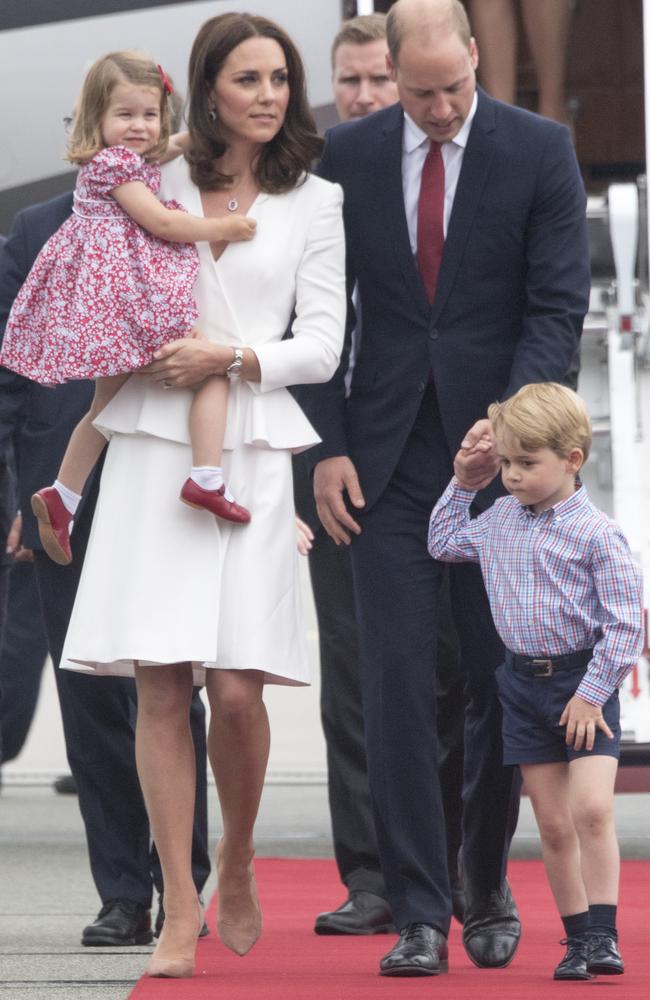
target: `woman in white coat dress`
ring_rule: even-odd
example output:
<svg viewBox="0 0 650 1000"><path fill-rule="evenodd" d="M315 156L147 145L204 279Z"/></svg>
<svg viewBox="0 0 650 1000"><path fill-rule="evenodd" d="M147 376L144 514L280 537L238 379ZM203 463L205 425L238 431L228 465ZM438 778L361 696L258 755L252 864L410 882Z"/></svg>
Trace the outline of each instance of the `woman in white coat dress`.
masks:
<svg viewBox="0 0 650 1000"><path fill-rule="evenodd" d="M166 921L148 970L150 975L180 977L193 973L196 938L203 921L191 876L191 835L195 778L188 714L193 682L205 682L212 713L208 745L223 815L223 834L218 853L218 931L224 943L240 955L251 949L261 931L261 919L253 872L253 831L268 758L269 726L262 696L264 682L305 684L308 680L298 581L290 454L318 442L318 437L287 390L287 385L328 380L335 371L342 346L345 306L341 189L307 173L321 147L306 100L303 69L297 51L282 29L263 18L231 12L209 20L199 32L190 59L189 153L164 167L161 198L176 198L190 213L216 215L236 210L257 220L256 236L249 244L200 245L201 271L195 288L202 339L186 338L164 347L146 375L133 376L96 421L110 439L90 541L61 665L101 673L135 674L138 692L136 751L140 779L163 871ZM232 373L224 455L225 475L239 501L252 512L249 526L232 525L180 503L169 484L182 484L189 459L187 421L192 388L210 374ZM293 338L282 339L294 308Z"/></svg>

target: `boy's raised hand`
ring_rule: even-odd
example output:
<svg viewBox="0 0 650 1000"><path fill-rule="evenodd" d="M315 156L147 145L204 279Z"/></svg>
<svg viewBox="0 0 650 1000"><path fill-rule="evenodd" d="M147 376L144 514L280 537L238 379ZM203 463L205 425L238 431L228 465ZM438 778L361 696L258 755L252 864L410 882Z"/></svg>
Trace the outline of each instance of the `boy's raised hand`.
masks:
<svg viewBox="0 0 650 1000"><path fill-rule="evenodd" d="M494 479L499 467L499 461L496 454L495 445L490 423L486 418L478 421L468 430L454 459L454 471L457 482L461 487L472 490L479 490L485 487Z"/></svg>
<svg viewBox="0 0 650 1000"><path fill-rule="evenodd" d="M576 750L584 749L591 751L594 745L596 728L600 729L612 740L613 734L603 717L601 708L586 701L575 694L566 705L559 720L559 724L566 727L565 741L567 746L572 746Z"/></svg>

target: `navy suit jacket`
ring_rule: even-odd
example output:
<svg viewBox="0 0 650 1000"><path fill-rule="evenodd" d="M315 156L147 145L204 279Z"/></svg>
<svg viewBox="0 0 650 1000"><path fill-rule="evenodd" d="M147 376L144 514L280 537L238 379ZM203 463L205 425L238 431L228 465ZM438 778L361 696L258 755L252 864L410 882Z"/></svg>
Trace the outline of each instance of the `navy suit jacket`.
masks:
<svg viewBox="0 0 650 1000"><path fill-rule="evenodd" d="M91 404L94 388L92 381L77 381L54 387L44 387L0 366L0 446L13 438L18 466L18 499L23 515L23 545L29 548L42 548L30 506L31 494L53 481L72 430ZM29 207L19 213L0 255L0 338L3 334L12 303L42 246L70 214L72 207L72 193L66 193L41 204Z"/></svg>
<svg viewBox="0 0 650 1000"><path fill-rule="evenodd" d="M556 123L491 99L479 89L477 109L466 147L446 238L435 299L430 307L411 250L404 208L401 171L403 112L399 103L361 120L336 126L329 133L318 173L343 186L349 288L358 283L364 329L348 399L344 394L345 360L329 384L301 389L298 397L324 441L309 453L312 465L328 456L349 455L358 470L368 509L383 491L397 465L429 380L433 379L450 456L454 456L467 429L485 414L490 402L506 397L528 382L565 379L575 357L589 298L590 282L585 193L567 128ZM479 507L490 501L499 487L495 482L479 498Z"/></svg>

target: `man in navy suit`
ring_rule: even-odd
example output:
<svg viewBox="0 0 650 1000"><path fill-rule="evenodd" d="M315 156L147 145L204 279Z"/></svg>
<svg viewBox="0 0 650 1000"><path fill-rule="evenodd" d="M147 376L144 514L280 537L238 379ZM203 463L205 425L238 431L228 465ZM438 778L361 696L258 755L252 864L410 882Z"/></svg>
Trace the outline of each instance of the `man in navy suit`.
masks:
<svg viewBox="0 0 650 1000"><path fill-rule="evenodd" d="M388 15L389 68L397 83L401 103L356 122L339 125L329 133L319 173L343 186L350 289L357 283L363 319L363 336L347 400L342 369L328 385L302 389L300 398L324 441L313 452L315 496L321 521L336 543L350 544L358 619L368 765L376 829L388 898L401 938L380 964L383 975L435 975L446 966L451 905L437 759L435 696L435 637L442 566L426 556L426 537L430 509L452 475L451 459L465 438L467 469L476 475L495 465L490 441L482 436L487 405L531 381L564 379L574 357L590 295L585 196L567 128L493 100L475 86L478 54L463 5L456 0L398 0ZM464 814L462 839L466 902L463 942L470 957L478 966L506 966L516 951L521 927L504 873L519 789L516 773L501 763L500 713L493 674L504 654L491 620L480 573L474 566L451 566L451 599L461 645L461 665L466 681ZM477 509L495 499L497 484L479 494Z"/></svg>
<svg viewBox="0 0 650 1000"><path fill-rule="evenodd" d="M79 805L85 826L91 871L103 905L96 920L82 931L82 944L92 946L147 944L152 940L150 910L153 885L162 893L161 867L151 846L148 820L136 771L134 730L136 713L135 685L131 679L114 677L97 678L57 668L78 583L95 502L98 475L92 477L76 517L72 539L73 563L64 567L53 563L42 549L29 501L33 492L52 481L74 426L91 404L93 383L81 380L49 389L0 367L0 448L12 438L17 445L19 503L23 513L22 547L33 550L37 582L59 698L67 756L78 793ZM0 336L4 329L12 302L44 242L71 213L72 195L66 194L20 212L0 256ZM197 785L193 848L193 875L199 894L211 869L207 849L206 761L204 707L196 691L191 710L191 723L197 758ZM160 928L164 913L161 905L156 930Z"/></svg>

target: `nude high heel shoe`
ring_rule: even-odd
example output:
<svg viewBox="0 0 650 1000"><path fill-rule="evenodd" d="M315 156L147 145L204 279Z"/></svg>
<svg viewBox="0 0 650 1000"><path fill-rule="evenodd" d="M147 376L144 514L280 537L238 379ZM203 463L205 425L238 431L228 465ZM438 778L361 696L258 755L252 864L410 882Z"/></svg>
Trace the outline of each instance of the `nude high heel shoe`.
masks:
<svg viewBox="0 0 650 1000"><path fill-rule="evenodd" d="M254 945L260 936L262 928L262 917L258 897L253 864L252 859L243 872L227 872L222 861L220 843L217 850L218 900L218 911L217 930L222 943L239 956L245 955Z"/></svg>
<svg viewBox="0 0 650 1000"><path fill-rule="evenodd" d="M191 958L186 956L166 957L159 953L165 949L164 934L168 919L167 917L157 946L144 972L150 977L159 978L189 978L193 976L195 963L194 948ZM203 910L199 904L198 909L198 923L196 935L197 941L203 925L204 919Z"/></svg>

